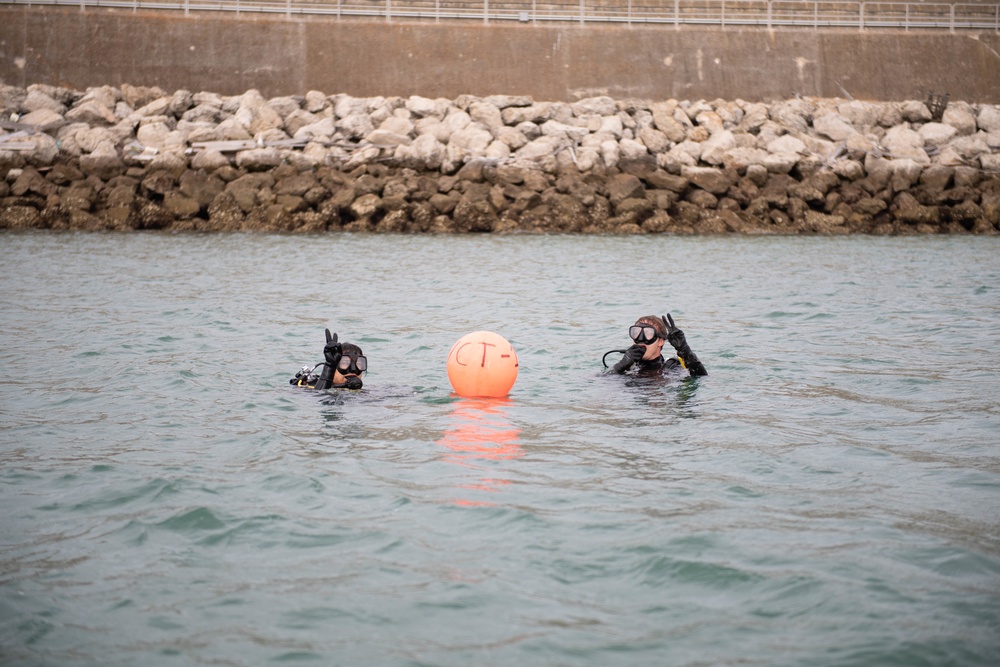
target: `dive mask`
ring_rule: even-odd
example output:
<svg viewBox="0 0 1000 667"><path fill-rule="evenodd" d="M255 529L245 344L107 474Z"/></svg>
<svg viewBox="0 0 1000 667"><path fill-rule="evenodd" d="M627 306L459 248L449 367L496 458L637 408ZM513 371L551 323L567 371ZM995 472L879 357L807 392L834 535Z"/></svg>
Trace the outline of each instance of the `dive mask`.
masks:
<svg viewBox="0 0 1000 667"><path fill-rule="evenodd" d="M355 374L359 374L367 370L367 360L365 356L361 355L354 357L343 355L338 363L337 369L343 376L351 373Z"/></svg>
<svg viewBox="0 0 1000 667"><path fill-rule="evenodd" d="M655 327L647 324L630 326L629 331L630 338L637 343L648 344L653 343L660 337Z"/></svg>

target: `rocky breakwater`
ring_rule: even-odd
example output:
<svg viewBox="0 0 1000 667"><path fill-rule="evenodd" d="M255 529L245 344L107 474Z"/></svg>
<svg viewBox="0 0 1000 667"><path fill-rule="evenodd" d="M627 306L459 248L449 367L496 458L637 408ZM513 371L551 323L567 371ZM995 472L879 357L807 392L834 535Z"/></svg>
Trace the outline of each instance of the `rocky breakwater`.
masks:
<svg viewBox="0 0 1000 667"><path fill-rule="evenodd" d="M996 233L1000 228L1000 107L953 102L932 112L924 102L883 103L836 99L792 99L766 104L741 101L623 101L601 96L572 103L542 102L519 96L463 97L454 100L421 98L355 98L312 91L303 96L266 99L254 89L236 97L124 85L77 91L42 84L25 88L0 86L0 228L25 229L322 232L338 231L381 232L783 233Z"/></svg>

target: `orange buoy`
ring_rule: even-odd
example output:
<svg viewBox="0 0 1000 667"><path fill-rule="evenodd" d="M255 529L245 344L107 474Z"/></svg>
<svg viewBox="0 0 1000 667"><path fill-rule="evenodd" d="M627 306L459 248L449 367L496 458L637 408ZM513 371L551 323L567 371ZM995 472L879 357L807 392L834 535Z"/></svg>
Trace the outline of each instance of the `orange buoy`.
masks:
<svg viewBox="0 0 1000 667"><path fill-rule="evenodd" d="M516 380L518 372L518 361L516 353L508 341L500 335L486 331L478 331L463 336L452 347L447 360L447 371L449 380L455 392L460 396L469 398L482 397L503 397L507 395Z"/></svg>

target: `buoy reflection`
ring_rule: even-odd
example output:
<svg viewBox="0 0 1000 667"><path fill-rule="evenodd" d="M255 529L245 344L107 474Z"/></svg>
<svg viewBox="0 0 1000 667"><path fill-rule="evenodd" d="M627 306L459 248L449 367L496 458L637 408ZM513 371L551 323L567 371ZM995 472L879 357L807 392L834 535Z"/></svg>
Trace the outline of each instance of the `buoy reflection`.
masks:
<svg viewBox="0 0 1000 667"><path fill-rule="evenodd" d="M462 398L454 403L449 418L449 427L436 443L447 449L442 458L446 461L486 473L496 470L496 466L483 464L487 461L498 461L515 459L524 455L520 443L520 429L511 425L507 412L510 402L508 398ZM474 481L460 485L461 488L492 493L497 493L512 482L508 480L493 474L483 474ZM455 504L466 506L493 505L489 501L456 499Z"/></svg>

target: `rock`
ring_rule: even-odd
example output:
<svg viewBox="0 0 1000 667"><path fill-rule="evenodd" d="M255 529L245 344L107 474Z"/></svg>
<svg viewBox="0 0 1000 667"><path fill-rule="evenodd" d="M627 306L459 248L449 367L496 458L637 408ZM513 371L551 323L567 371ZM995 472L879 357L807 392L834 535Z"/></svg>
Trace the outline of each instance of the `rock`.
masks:
<svg viewBox="0 0 1000 667"><path fill-rule="evenodd" d="M261 171L277 167L282 161L280 153L277 148L271 147L266 147L241 151L236 154L236 163L237 167L250 171Z"/></svg>
<svg viewBox="0 0 1000 667"><path fill-rule="evenodd" d="M911 194L904 192L896 197L893 204L893 215L895 219L903 223L911 225L918 225L922 224L935 225L940 221L940 213L938 208L921 205Z"/></svg>
<svg viewBox="0 0 1000 667"><path fill-rule="evenodd" d="M320 119L313 123L299 127L292 136L296 139L302 139L312 141L330 141L336 132L335 123L332 117Z"/></svg>
<svg viewBox="0 0 1000 667"><path fill-rule="evenodd" d="M800 156L787 153L780 153L776 154L768 154L763 158L762 165L766 168L768 172L775 174L787 174L793 169L800 160Z"/></svg>
<svg viewBox="0 0 1000 667"><path fill-rule="evenodd" d="M987 132L1000 132L1000 106L992 105L984 105L979 112L977 120L977 125L980 130Z"/></svg>
<svg viewBox="0 0 1000 667"><path fill-rule="evenodd" d="M917 131L922 138L925 146L932 146L936 147L944 145L954 137L959 131L954 127L943 123L928 122L921 126Z"/></svg>
<svg viewBox="0 0 1000 667"><path fill-rule="evenodd" d="M612 206L616 206L626 199L645 198L645 189L640 179L633 175L627 174L618 174L610 178L607 183L608 196Z"/></svg>
<svg viewBox="0 0 1000 667"><path fill-rule="evenodd" d="M921 102L911 100L903 103L899 108L903 120L907 122L918 123L928 122L932 120L932 116L929 110L925 104ZM895 122L893 125L899 124Z"/></svg>
<svg viewBox="0 0 1000 667"><path fill-rule="evenodd" d="M766 146L767 151L772 154L787 154L796 155L806 153L806 146L804 142L797 138L791 135L784 135L769 142Z"/></svg>
<svg viewBox="0 0 1000 667"><path fill-rule="evenodd" d="M484 102L473 102L469 107L467 112L472 122L475 122L486 128L496 136L499 131L504 125L500 109L494 105Z"/></svg>
<svg viewBox="0 0 1000 667"><path fill-rule="evenodd" d="M104 86L88 88L84 95L78 99L77 105L94 102L99 106L108 109L113 109L118 101L122 99L121 91L114 87L106 85Z"/></svg>
<svg viewBox="0 0 1000 667"><path fill-rule="evenodd" d="M65 119L70 122L82 122L91 125L98 125L102 124L111 125L116 123L117 119L112 110L108 107L95 100L83 101L73 108L66 112Z"/></svg>
<svg viewBox="0 0 1000 667"><path fill-rule="evenodd" d="M895 158L910 158L922 164L929 164L930 160L923 148L924 144L924 137L904 124L890 129L881 141L881 145Z"/></svg>
<svg viewBox="0 0 1000 667"><path fill-rule="evenodd" d="M950 103L944 112L942 119L942 123L954 127L960 136L973 135L977 130L977 122L976 117L972 111L968 107L958 104Z"/></svg>
<svg viewBox="0 0 1000 667"><path fill-rule="evenodd" d="M554 118L554 108L552 104L546 103L540 103L527 106L513 106L501 109L501 113L504 124L507 125L515 126L523 122L531 122L539 124Z"/></svg>
<svg viewBox="0 0 1000 667"><path fill-rule="evenodd" d="M491 95L484 98L483 101L493 105L502 110L511 107L526 107L533 104L533 99L529 96L507 95Z"/></svg>
<svg viewBox="0 0 1000 667"><path fill-rule="evenodd" d="M178 218L187 218L192 217L200 211L199 203L175 190L171 190L164 194L163 204L163 208L171 215Z"/></svg>
<svg viewBox="0 0 1000 667"><path fill-rule="evenodd" d="M582 117L586 115L609 116L614 115L617 111L617 104L614 99L606 96L600 96L581 100L571 104L573 114L578 117Z"/></svg>
<svg viewBox="0 0 1000 667"><path fill-rule="evenodd" d="M49 108L41 108L24 115L18 121L23 124L35 126L39 130L45 132L51 132L57 130L67 123L67 119Z"/></svg>
<svg viewBox="0 0 1000 667"><path fill-rule="evenodd" d="M710 165L717 166L723 164L725 155L729 151L734 150L737 146L735 138L731 131L721 129L721 123L720 128L702 144L700 159L704 162Z"/></svg>
<svg viewBox="0 0 1000 667"><path fill-rule="evenodd" d="M632 139L624 138L619 142L619 157L620 161L629 163L636 162L643 162L647 160L649 154L645 145Z"/></svg>
<svg viewBox="0 0 1000 667"><path fill-rule="evenodd" d="M851 124L855 128L861 128L861 129L878 125L881 114L878 107L869 103L858 101L850 101L837 106L837 112Z"/></svg>
<svg viewBox="0 0 1000 667"><path fill-rule="evenodd" d="M193 94L187 90L177 90L170 98L170 102L168 108L168 112L170 116L179 118L188 110L193 106Z"/></svg>
<svg viewBox="0 0 1000 667"><path fill-rule="evenodd" d="M176 151L167 151L155 155L148 165L149 170L159 170L168 171L178 176L184 172L188 166L187 160L184 154Z"/></svg>
<svg viewBox="0 0 1000 667"><path fill-rule="evenodd" d="M28 113L42 109L47 109L60 116L66 113L67 109L66 105L60 102L36 87L30 87L24 99L20 104L20 108L26 113Z"/></svg>
<svg viewBox="0 0 1000 667"><path fill-rule="evenodd" d="M452 104L448 100L440 99L433 99L417 96L410 96L406 102L406 107L411 113L419 118L433 118L440 120L446 116Z"/></svg>
<svg viewBox="0 0 1000 667"><path fill-rule="evenodd" d="M166 149L171 130L165 123L157 121L145 123L140 125L136 133L136 140L145 147L155 148L161 150Z"/></svg>
<svg viewBox="0 0 1000 667"><path fill-rule="evenodd" d="M683 167L681 170L681 176L688 180L692 184L698 187L714 194L723 194L733 185L729 178L722 170L710 167Z"/></svg>
<svg viewBox="0 0 1000 667"><path fill-rule="evenodd" d="M368 143L381 148L386 148L395 149L397 146L410 144L412 141L407 135L394 132L389 130L377 129L367 135L364 140Z"/></svg>
<svg viewBox="0 0 1000 667"><path fill-rule="evenodd" d="M813 119L813 127L816 132L834 141L844 141L853 135L858 133L857 131L846 118L836 113L828 113Z"/></svg>
<svg viewBox="0 0 1000 667"><path fill-rule="evenodd" d="M122 84L121 89L122 98L132 109L140 109L155 101L166 97L166 92L157 87L150 87L134 86L127 84Z"/></svg>
<svg viewBox="0 0 1000 667"><path fill-rule="evenodd" d="M639 141L643 143L650 153L656 154L657 153L666 152L669 148L671 143L666 134L659 130L649 127L640 129L637 135Z"/></svg>
<svg viewBox="0 0 1000 667"><path fill-rule="evenodd" d="M301 110L301 105L296 99L290 96L275 97L267 101L267 106L277 113L283 119L285 119L294 112Z"/></svg>
<svg viewBox="0 0 1000 667"><path fill-rule="evenodd" d="M80 157L79 164L82 171L86 174L95 176L105 181L123 173L125 169L124 163L120 158L115 146L109 141L103 141L88 154Z"/></svg>
<svg viewBox="0 0 1000 667"><path fill-rule="evenodd" d="M569 125L552 120L543 123L540 128L543 136L548 136L555 137L562 140L567 140L575 143L579 142L590 133L586 127L580 127Z"/></svg>
<svg viewBox="0 0 1000 667"><path fill-rule="evenodd" d="M892 160L892 175L890 180L890 184L894 192L898 192L909 189L913 185L918 182L923 170L922 165L911 159Z"/></svg>
<svg viewBox="0 0 1000 667"><path fill-rule="evenodd" d="M992 153L990 154L983 154L979 156L980 167L985 171L992 172L1000 172L1000 153Z"/></svg>
<svg viewBox="0 0 1000 667"><path fill-rule="evenodd" d="M198 170L188 170L181 176L178 186L178 192L198 203L199 207L207 207L225 187L225 183L219 178L206 172Z"/></svg>
<svg viewBox="0 0 1000 667"><path fill-rule="evenodd" d="M181 118L186 121L195 123L202 122L212 123L214 124L219 122L224 118L224 114L219 107L203 104L189 109L182 114Z"/></svg>
<svg viewBox="0 0 1000 667"><path fill-rule="evenodd" d="M203 170L209 172L215 171L231 164L230 159L218 151L214 150L204 150L195 154L191 161L192 168Z"/></svg>
<svg viewBox="0 0 1000 667"><path fill-rule="evenodd" d="M302 108L305 111L312 114L317 114L329 108L329 103L325 94L319 91L311 90L306 92Z"/></svg>
<svg viewBox="0 0 1000 667"><path fill-rule="evenodd" d="M59 153L59 148L57 142L52 136L42 133L37 133L23 139L24 141L33 145L33 149L27 154L26 159L28 163L39 167L52 165Z"/></svg>

